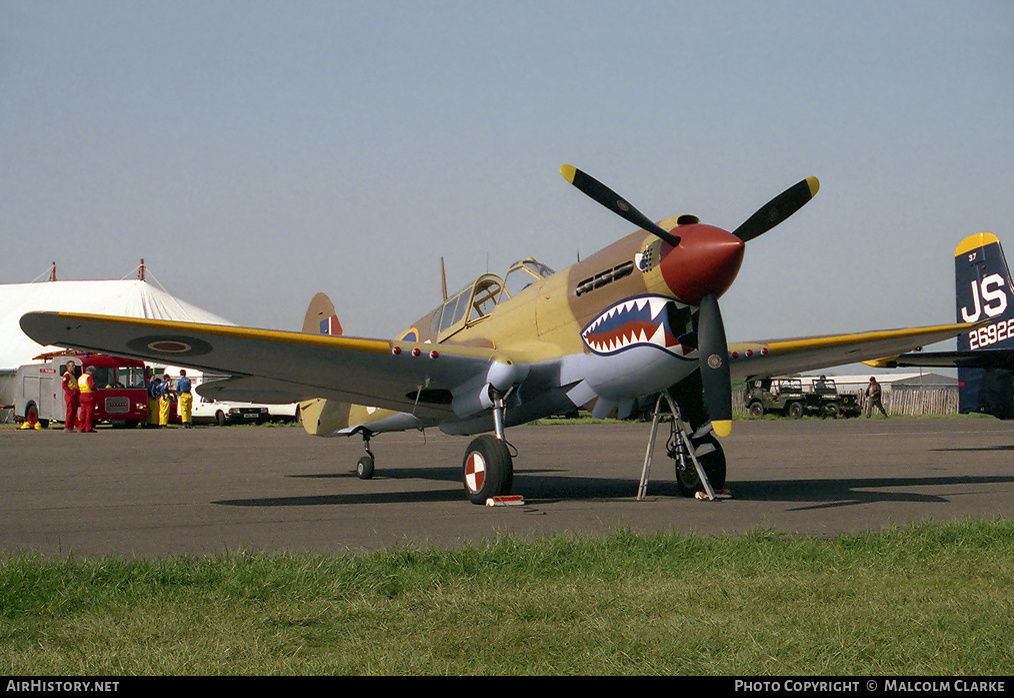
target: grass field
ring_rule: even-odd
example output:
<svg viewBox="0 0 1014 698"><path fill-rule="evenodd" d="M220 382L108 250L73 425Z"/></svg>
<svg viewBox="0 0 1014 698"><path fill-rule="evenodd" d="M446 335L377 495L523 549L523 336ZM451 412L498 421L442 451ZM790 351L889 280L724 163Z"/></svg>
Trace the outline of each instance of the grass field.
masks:
<svg viewBox="0 0 1014 698"><path fill-rule="evenodd" d="M606 675L685 674L728 675L851 675L862 674L959 675L1008 674L1014 654L1014 524L1006 521L971 521L825 539L793 538L763 531L740 537L638 536L622 531L596 540L556 539L528 543L511 538L455 550L418 549L347 558L236 553L220 557L133 561L118 559L56 561L24 556L8 557L0 565L0 671L12 675L121 675L403 674Z"/></svg>

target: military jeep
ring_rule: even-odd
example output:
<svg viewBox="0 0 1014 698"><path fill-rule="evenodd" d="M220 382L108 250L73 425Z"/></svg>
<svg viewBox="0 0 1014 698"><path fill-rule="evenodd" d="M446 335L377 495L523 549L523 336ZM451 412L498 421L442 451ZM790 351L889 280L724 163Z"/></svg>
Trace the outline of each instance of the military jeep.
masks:
<svg viewBox="0 0 1014 698"><path fill-rule="evenodd" d="M772 413L798 419L805 415L812 415L831 418L860 416L861 410L857 395L839 393L834 381L822 376L815 378L799 378L757 378L748 381L744 393L744 403L750 415L756 417Z"/></svg>
<svg viewBox="0 0 1014 698"><path fill-rule="evenodd" d="M804 392L801 378L758 378L747 381L744 393L744 403L750 415L758 418L769 413L781 414L796 419L802 417L808 410L808 397Z"/></svg>
<svg viewBox="0 0 1014 698"><path fill-rule="evenodd" d="M834 381L823 376L812 381L812 398L807 411L816 413L823 417L837 418L842 417L859 417L861 412L858 395L848 393L840 394Z"/></svg>

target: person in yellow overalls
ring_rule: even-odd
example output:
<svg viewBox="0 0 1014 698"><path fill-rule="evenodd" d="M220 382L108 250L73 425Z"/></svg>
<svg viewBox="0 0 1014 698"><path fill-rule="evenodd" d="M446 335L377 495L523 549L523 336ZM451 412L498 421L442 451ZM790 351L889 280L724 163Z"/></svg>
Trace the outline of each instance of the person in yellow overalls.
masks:
<svg viewBox="0 0 1014 698"><path fill-rule="evenodd" d="M178 396L179 415L184 428L190 428L192 425L192 401L191 380L186 376L186 371L181 369L180 372L180 377L176 382L176 389Z"/></svg>
<svg viewBox="0 0 1014 698"><path fill-rule="evenodd" d="M171 380L168 374L164 374L158 395L158 424L160 427L168 425L170 413L171 399Z"/></svg>

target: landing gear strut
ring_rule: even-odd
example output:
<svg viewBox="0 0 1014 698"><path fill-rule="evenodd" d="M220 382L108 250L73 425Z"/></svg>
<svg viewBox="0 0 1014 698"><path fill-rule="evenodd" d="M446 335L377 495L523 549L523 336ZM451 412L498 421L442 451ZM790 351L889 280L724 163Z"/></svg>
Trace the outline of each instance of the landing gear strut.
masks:
<svg viewBox="0 0 1014 698"><path fill-rule="evenodd" d="M374 473L374 466L375 462L374 455L369 447L371 433L367 429L363 429L362 434L366 454L358 460L356 470L358 478L366 480L371 479Z"/></svg>

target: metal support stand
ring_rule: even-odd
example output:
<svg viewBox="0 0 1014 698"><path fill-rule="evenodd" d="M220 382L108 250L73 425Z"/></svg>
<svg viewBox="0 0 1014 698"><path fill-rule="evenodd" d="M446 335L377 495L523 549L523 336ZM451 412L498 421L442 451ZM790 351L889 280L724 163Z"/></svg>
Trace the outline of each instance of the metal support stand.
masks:
<svg viewBox="0 0 1014 698"><path fill-rule="evenodd" d="M681 418L678 408L673 400L666 392L662 392L657 399L653 414L652 426L649 438L637 497L638 502L645 496L658 427L663 413L663 399L667 403L668 411L673 419L673 427L679 440L678 456L681 460L689 457L693 464L709 500L716 501L716 494L702 466L694 453L694 448L690 438L690 431L686 424Z"/></svg>

